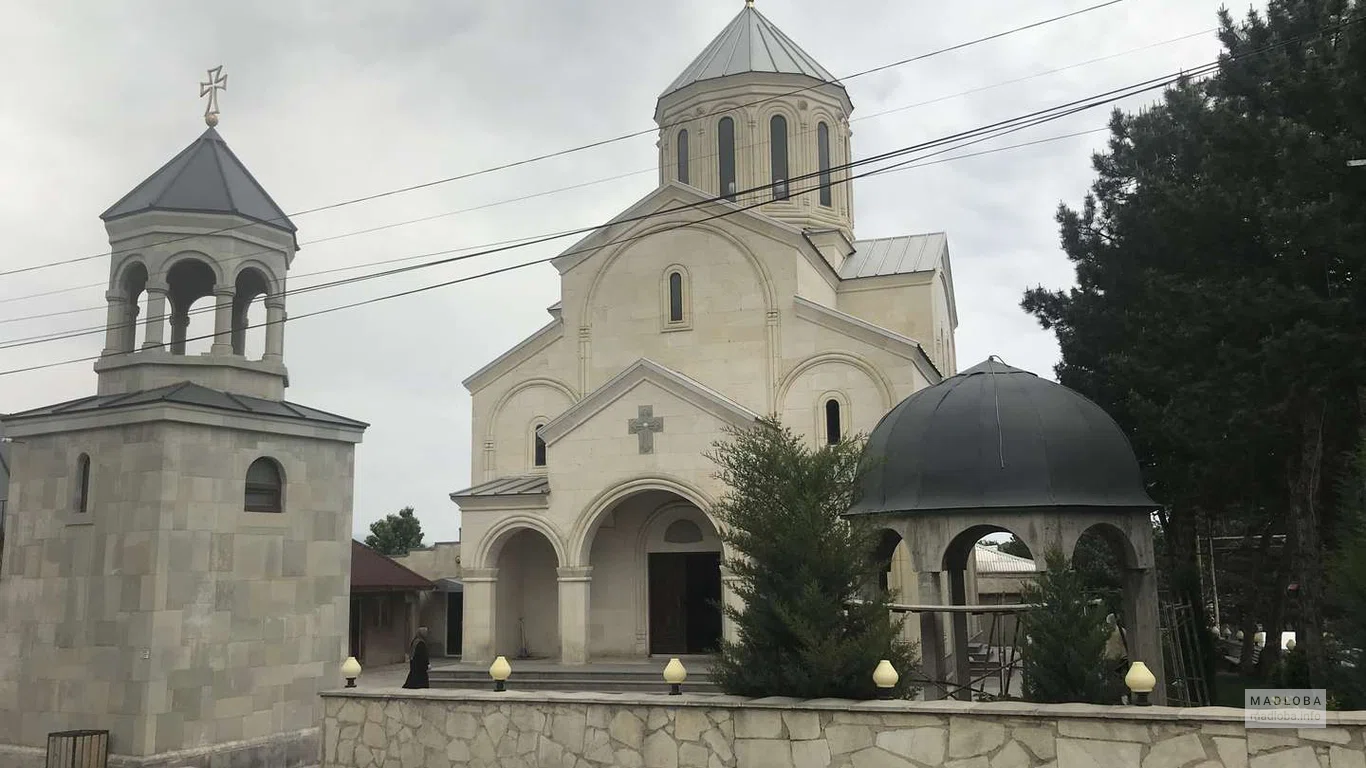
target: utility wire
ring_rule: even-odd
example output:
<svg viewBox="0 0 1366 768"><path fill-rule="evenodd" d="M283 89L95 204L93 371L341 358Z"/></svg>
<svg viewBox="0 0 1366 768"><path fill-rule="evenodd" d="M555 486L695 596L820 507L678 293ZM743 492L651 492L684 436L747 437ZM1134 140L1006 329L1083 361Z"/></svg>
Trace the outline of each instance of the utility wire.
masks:
<svg viewBox="0 0 1366 768"><path fill-rule="evenodd" d="M302 216L402 194L526 165L616 143L649 134L660 132L704 118L769 102L829 85L841 86L845 81L970 47L1118 4L1126 0L1107 0L1094 5L957 44L850 74L842 78L824 80L783 93L682 120L520 160L465 173L294 212L285 217ZM116 255L113 251L105 252L0 271L2 277ZM203 235L192 235L140 246L144 248L175 243ZM205 234L220 234L251 226L258 222L222 228ZM267 223L282 221L277 217L263 221Z"/></svg>
<svg viewBox="0 0 1366 768"><path fill-rule="evenodd" d="M842 171L986 134L970 144L975 143L1073 114L1169 84L1176 76L1169 75L1002 121L919 144L901 148L860 160L794 177L788 183L799 182L827 175L831 176ZM442 259L288 291L288 296L380 278L542 243L574 235L587 235L608 225L594 225L525 241L520 243ZM106 326L94 326L87 329L13 340L0 345L1 350L104 332ZM634 217L614 220L609 226L616 226L659 217L711 204L717 198L707 198L701 201L668 208ZM770 192L774 185L765 183L736 193L735 198ZM883 173L914 161L914 159L879 170ZM216 307L209 306L186 314L216 311ZM861 174L848 179L840 179L839 183L846 183L854 178L874 174ZM957 145L944 150L948 151L966 145ZM765 198L759 204L771 202Z"/></svg>
<svg viewBox="0 0 1366 768"><path fill-rule="evenodd" d="M890 171L913 163L914 159L866 172L833 179L835 171L899 156L931 146L959 139L1019 122L996 135L1003 135L1074 114L1141 93L1214 73L1227 62L1293 44L1306 36L1302 35L1237 56L1223 56L1214 62L1181 71L1175 75L1146 81L1102 94L932 141L922 145L913 145L834 168L803 175L800 179L831 173L830 186L849 183L856 179ZM605 244L488 271L474 275L310 312L285 319L296 320L398 298L555 260L582 252L594 252L628 241L643 238L727 216L767 204L771 201L763 197L747 205L731 204L726 211L700 220L683 222L668 228L617 240ZM487 254L522 247L544 241L534 241L398 269L337 282L344 284L430 267ZM723 198L710 198L699 202L626 219L615 220L606 225L590 227L583 231L594 231L718 202ZM1 371L1 376L100 359L102 355ZM1309 36L1317 36L1361 22L1364 17L1358 17L1321 29ZM765 184L735 195L745 196L770 190L773 185ZM798 190L788 196L808 194L819 191L821 185ZM186 341L215 338L220 334L216 331ZM267 321L246 328L264 327L273 323ZM116 355L135 354L137 351L115 353ZM987 140L995 136L988 136L969 143ZM331 286L315 286L306 290Z"/></svg>
<svg viewBox="0 0 1366 768"><path fill-rule="evenodd" d="M1215 32L1218 28L1210 28L1099 57L964 91L851 118L850 123L869 120L1046 76L1179 42ZM415 224L578 189L659 171L656 165L634 171L484 204L371 227L302 242L301 247ZM0 318L0 325L90 311L104 311L106 306L96 306L9 318ZM46 291L0 300L0 305L67 292L105 286L107 281ZM423 257L419 255L378 262L370 262L293 275L294 279L351 270ZM764 132L759 131L760 140L745 145L745 149L762 148L770 143ZM696 160L706 160L716 157L716 152L692 156ZM816 129L810 128L793 135L809 137ZM244 258L268 252L264 250L243 255Z"/></svg>

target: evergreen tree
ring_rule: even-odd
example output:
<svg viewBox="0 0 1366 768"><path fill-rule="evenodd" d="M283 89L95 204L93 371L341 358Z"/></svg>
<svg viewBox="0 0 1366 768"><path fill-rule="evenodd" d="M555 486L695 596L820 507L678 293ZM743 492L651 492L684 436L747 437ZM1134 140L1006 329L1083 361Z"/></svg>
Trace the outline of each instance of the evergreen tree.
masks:
<svg viewBox="0 0 1366 768"><path fill-rule="evenodd" d="M711 675L727 694L755 697L773 696L867 699L878 695L871 675L881 659L888 659L901 675L895 695L910 696L918 666L913 647L900 638L904 619L892 620L889 595L878 587L881 566L873 556L879 532L865 520L841 518L855 501L866 466L861 437L814 449L772 417L747 430L728 430L733 440L719 442L709 456L719 467L717 475L729 489L712 510L722 525L721 536L736 556L726 562L737 578L734 589L744 607L724 609L739 631L736 643L724 642Z"/></svg>
<svg viewBox="0 0 1366 768"><path fill-rule="evenodd" d="M1119 699L1118 681L1105 654L1110 631L1105 619L1106 607L1089 596L1084 575L1072 567L1065 556L1055 550L1046 555L1047 569L1022 589L1022 601L1042 606L1020 615L1021 626L1026 639L1022 652L1022 683L1024 699L1041 703L1071 703L1115 704Z"/></svg>
<svg viewBox="0 0 1366 768"><path fill-rule="evenodd" d="M371 533L367 536L365 544L380 553L390 557L408 554L410 550L422 547L423 534L419 520L416 518L412 507L405 507L396 514L390 514L370 525Z"/></svg>

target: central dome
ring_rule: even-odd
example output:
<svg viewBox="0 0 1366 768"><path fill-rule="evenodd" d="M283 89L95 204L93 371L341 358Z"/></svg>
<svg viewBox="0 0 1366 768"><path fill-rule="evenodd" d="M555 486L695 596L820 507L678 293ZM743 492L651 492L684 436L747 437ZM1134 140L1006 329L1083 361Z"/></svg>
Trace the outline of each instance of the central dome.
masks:
<svg viewBox="0 0 1366 768"><path fill-rule="evenodd" d="M990 359L978 365L910 396L885 415L869 436L868 453L881 462L865 477L862 498L848 514L863 514L1054 507L1114 510L1157 507L1146 492L1132 446L1116 422L1096 404L1071 389Z"/></svg>

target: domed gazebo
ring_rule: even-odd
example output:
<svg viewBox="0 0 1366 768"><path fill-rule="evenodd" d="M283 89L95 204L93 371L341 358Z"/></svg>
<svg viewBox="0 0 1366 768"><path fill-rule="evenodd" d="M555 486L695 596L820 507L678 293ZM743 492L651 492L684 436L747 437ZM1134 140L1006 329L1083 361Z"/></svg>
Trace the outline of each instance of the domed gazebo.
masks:
<svg viewBox="0 0 1366 768"><path fill-rule="evenodd" d="M1145 661L1160 679L1153 700L1162 702L1163 684L1151 518L1157 504L1147 495L1130 442L1115 421L1096 404L1072 390L992 359L909 396L884 416L869 437L868 452L881 462L866 477L861 500L847 513L852 516L871 516L905 542L919 585L918 603L925 606L966 605L966 567L976 541L993 532L1011 532L1026 544L1042 570L1046 551L1057 548L1070 558L1083 534L1094 529L1113 547L1127 571L1124 586L1124 618L1131 659ZM923 668L930 680L949 680L946 649L952 651L954 682L963 696L969 679L967 614L953 612L951 649L942 648L944 612L920 612ZM927 698L942 698L944 689L928 686ZM950 601L944 601L942 578L946 571Z"/></svg>

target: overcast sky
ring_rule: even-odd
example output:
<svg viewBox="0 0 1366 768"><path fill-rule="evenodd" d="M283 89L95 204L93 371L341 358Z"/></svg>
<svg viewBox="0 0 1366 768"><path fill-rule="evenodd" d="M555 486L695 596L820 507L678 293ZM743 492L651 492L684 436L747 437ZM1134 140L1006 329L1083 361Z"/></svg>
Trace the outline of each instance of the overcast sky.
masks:
<svg viewBox="0 0 1366 768"><path fill-rule="evenodd" d="M182 3L11 2L0 30L0 270L102 253L108 247L98 214L203 132L198 86L209 66L224 65L229 87L221 97L219 132L284 210L297 212L649 128L657 95L742 7L741 1L480 0ZM372 423L357 454L355 532L404 505L414 505L431 541L456 539L460 515L447 495L470 480L470 399L460 381L549 320L545 308L559 299L556 270L541 264L487 279L287 324L288 399ZM1107 140L1104 132L872 178L855 185L856 233L860 238L947 231L959 307L958 350L962 369L992 355L1052 379L1057 343L1018 307L1024 288L1069 286L1074 276L1056 241L1055 206L1079 204L1093 178L1089 156ZM1213 61L1216 0L1127 0L1117 5L971 48L850 80L856 159L971 128ZM599 224L649 192L656 184L654 134L518 168L295 218L302 246L291 271L292 288L363 272L309 273ZM759 0L757 8L838 77L1092 5L1095 0L848 0ZM107 259L97 258L0 279L0 341L102 325ZM291 315L553 255L573 238L401 276L294 296ZM94 393L91 362L0 377L0 412L17 411ZM94 335L0 351L0 370L97 355L104 336ZM1108 113L1101 108L978 146L976 150L1104 127ZM446 213L427 221L339 239L346 233ZM213 331L208 313L195 318L189 335ZM622 177L560 193L553 190L612 177ZM1134 111L1156 96L1125 102Z"/></svg>

